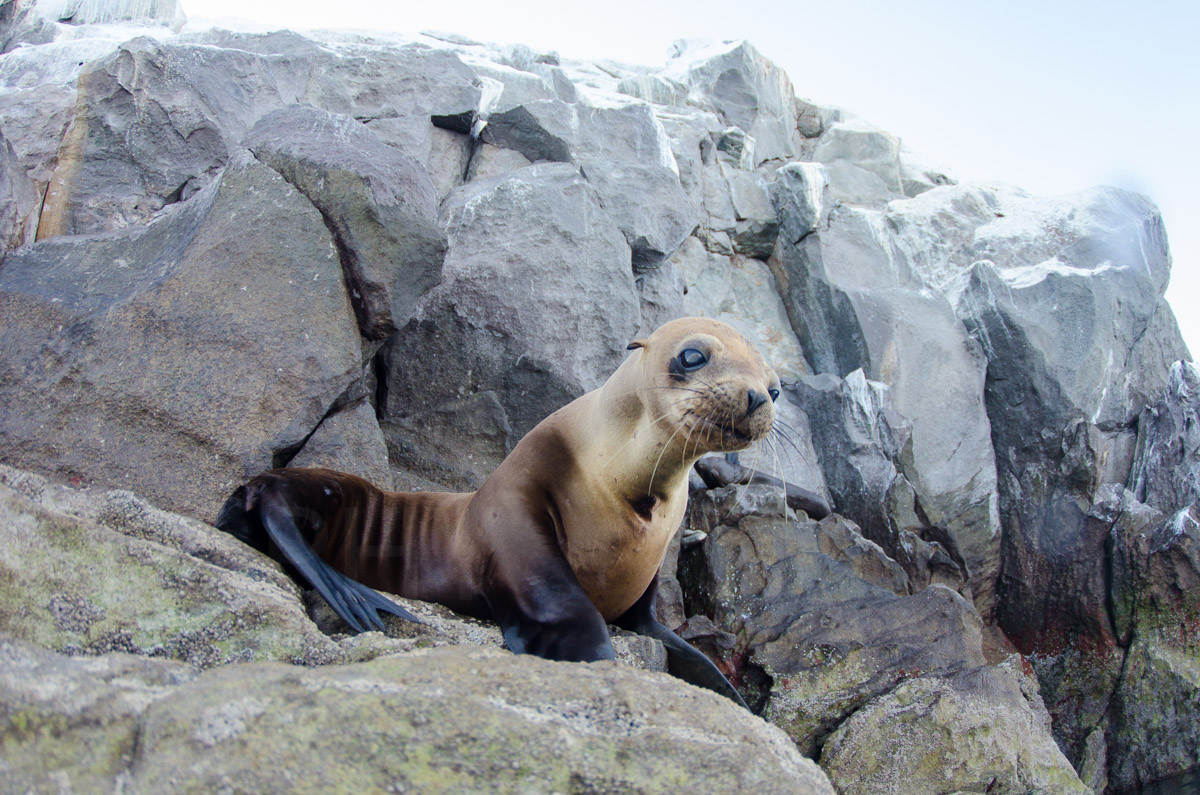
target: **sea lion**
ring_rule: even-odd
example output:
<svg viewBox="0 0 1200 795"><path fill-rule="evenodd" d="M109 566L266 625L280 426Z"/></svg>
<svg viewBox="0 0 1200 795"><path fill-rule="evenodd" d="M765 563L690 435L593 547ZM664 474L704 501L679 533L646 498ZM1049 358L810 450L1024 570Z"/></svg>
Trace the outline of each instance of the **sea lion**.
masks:
<svg viewBox="0 0 1200 795"><path fill-rule="evenodd" d="M258 475L234 492L218 515L217 526L295 568L352 627L381 626L377 609L417 620L372 589L445 605L464 614L496 620L510 650L558 660L589 661L614 658L607 622L663 641L670 673L746 704L710 660L655 619L654 602L659 567L687 506L689 469L705 453L739 451L766 437L773 427L780 380L755 348L731 326L708 318L684 318L665 324L648 337L629 343L630 354L606 383L550 415L526 435L476 493L386 493L355 476L319 469L276 469Z"/></svg>

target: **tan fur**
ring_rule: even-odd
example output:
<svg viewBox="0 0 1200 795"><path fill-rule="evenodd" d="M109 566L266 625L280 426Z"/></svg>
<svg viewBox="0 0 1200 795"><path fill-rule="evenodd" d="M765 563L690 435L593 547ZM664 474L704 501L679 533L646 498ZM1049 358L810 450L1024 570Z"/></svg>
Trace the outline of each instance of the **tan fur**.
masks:
<svg viewBox="0 0 1200 795"><path fill-rule="evenodd" d="M531 431L474 494L385 493L348 474L338 476L352 507L322 518L323 529L312 545L320 557L368 586L409 597L436 601L468 613L486 614L480 599L490 577L519 578L525 556L546 554L547 544L557 544L590 600L608 622L623 614L645 591L661 564L668 542L683 518L688 494L688 473L694 462L707 452L740 450L769 433L775 417L771 401L746 417L748 389L763 394L779 386L778 379L753 346L727 324L705 318L684 318L664 325L647 338L632 344L633 351L604 385L556 411ZM696 348L709 356L708 364L688 378L671 377L670 362L685 348ZM320 471L323 484L334 473Z"/></svg>

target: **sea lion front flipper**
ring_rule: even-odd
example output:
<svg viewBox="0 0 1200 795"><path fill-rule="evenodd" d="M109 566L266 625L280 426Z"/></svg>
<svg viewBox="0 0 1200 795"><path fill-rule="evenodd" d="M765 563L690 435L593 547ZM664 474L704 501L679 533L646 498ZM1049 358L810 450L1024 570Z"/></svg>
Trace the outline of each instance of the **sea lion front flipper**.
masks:
<svg viewBox="0 0 1200 795"><path fill-rule="evenodd" d="M692 684L711 690L732 700L749 710L743 698L724 675L709 658L656 619L654 603L658 584L657 573L647 589L634 605L613 623L618 627L661 640L665 648L669 673Z"/></svg>
<svg viewBox="0 0 1200 795"><path fill-rule="evenodd" d="M484 592L490 612L500 626L508 648L516 654L526 653L558 661L587 662L615 658L606 622L586 594L553 537L547 538L546 528L540 528L519 546L509 546L503 556L494 554L488 567Z"/></svg>
<svg viewBox="0 0 1200 795"><path fill-rule="evenodd" d="M271 541L309 584L316 589L339 616L358 633L366 631L364 624L379 630L385 629L376 611L382 610L415 623L423 623L408 611L388 600L377 592L337 571L319 558L308 545L295 521L287 499L265 492L259 504L260 517Z"/></svg>

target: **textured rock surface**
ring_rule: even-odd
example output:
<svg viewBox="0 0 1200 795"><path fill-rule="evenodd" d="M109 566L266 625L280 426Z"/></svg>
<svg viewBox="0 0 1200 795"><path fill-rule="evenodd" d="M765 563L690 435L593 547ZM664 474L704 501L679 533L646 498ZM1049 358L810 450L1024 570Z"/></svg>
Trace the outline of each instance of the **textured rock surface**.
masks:
<svg viewBox="0 0 1200 795"><path fill-rule="evenodd" d="M637 334L639 314L628 245L615 223L603 212L598 195L571 164L538 164L492 179L473 182L453 194L442 208L442 220L449 242L441 283L424 297L416 319L398 333L387 355L388 397L384 417L429 411L476 392L494 391L514 432L513 443L553 410L603 382L620 361L625 346ZM586 310L603 305L603 314Z"/></svg>
<svg viewBox="0 0 1200 795"><path fill-rule="evenodd" d="M682 686L668 676L643 674L614 663L561 664L482 649L436 649L354 665L307 669L275 664L229 666L197 676L183 665L120 655L74 660L11 641L0 643L2 704L20 719L4 730L7 780L18 789L66 786L81 790L104 790L122 786L140 791L203 790L232 786L256 791L278 787L282 774L293 787L316 790L405 788L431 792L539 792L611 789L652 793L711 786L721 790L830 794L834 791L816 765L800 756L781 733L716 695Z"/></svg>
<svg viewBox="0 0 1200 795"><path fill-rule="evenodd" d="M1093 791L1082 783L1049 735L1049 718L1036 693L1036 683L1026 684L1004 667L977 668L948 678L922 677L908 681L853 715L833 733L822 751L821 762L839 791L909 794L957 791L1008 793L1044 792L1087 793Z"/></svg>
<svg viewBox="0 0 1200 795"><path fill-rule="evenodd" d="M361 372L360 339L335 248L318 212L280 176L245 153L216 182L148 225L100 236L50 238L11 254L0 268L0 315L21 321L0 325L0 399L7 406L0 423L6 461L109 486L131 488L169 508L208 518L243 476L271 466L275 455L296 449Z"/></svg>
<svg viewBox="0 0 1200 795"><path fill-rule="evenodd" d="M438 282L446 243L437 225L437 191L426 171L414 160L386 144L355 119L303 106L290 106L267 115L251 130L243 144L262 162L274 169L314 204L333 233L363 336L371 340L383 341L411 318L419 297Z"/></svg>

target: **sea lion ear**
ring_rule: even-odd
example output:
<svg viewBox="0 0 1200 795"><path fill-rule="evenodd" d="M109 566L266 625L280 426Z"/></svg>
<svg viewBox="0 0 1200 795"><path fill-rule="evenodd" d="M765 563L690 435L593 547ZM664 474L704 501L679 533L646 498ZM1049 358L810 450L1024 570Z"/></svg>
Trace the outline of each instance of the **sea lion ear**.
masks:
<svg viewBox="0 0 1200 795"><path fill-rule="evenodd" d="M626 350L633 350L645 347L646 343L644 340L634 340L628 344Z"/></svg>

